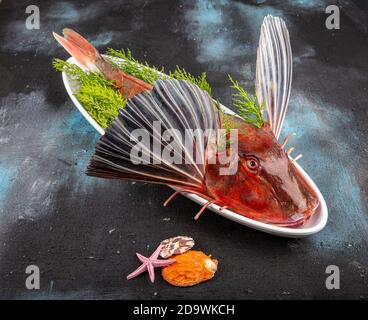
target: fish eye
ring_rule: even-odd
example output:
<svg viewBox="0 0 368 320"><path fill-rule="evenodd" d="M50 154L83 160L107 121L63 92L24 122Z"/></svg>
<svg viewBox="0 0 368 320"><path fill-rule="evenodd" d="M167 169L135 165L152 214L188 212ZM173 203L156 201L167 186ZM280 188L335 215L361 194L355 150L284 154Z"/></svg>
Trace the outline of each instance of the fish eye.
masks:
<svg viewBox="0 0 368 320"><path fill-rule="evenodd" d="M259 163L258 159L257 159L254 157L251 156L246 158L246 165L248 169L252 172L257 172L257 171L259 167Z"/></svg>

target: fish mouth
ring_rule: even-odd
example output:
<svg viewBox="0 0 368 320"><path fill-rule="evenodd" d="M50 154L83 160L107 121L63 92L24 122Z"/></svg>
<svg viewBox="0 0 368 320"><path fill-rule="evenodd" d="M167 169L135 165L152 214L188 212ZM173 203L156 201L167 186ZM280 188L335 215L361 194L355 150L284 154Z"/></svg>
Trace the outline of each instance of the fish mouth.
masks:
<svg viewBox="0 0 368 320"><path fill-rule="evenodd" d="M314 198L309 199L308 202L308 208L301 212L297 212L294 214L288 217L286 220L282 221L271 221L265 222L271 224L272 224L276 226L283 227L298 227L304 224L308 221L311 216L315 214L320 205L318 198Z"/></svg>
<svg viewBox="0 0 368 320"><path fill-rule="evenodd" d="M276 213L276 215L274 211L264 212L260 216L260 212L255 212L251 210L246 210L246 214L240 212L240 214L257 221L279 227L297 228L305 224L309 219L309 218L315 214L320 205L318 198L312 198L308 203L308 208L302 211L297 211L293 213L282 211L282 210Z"/></svg>

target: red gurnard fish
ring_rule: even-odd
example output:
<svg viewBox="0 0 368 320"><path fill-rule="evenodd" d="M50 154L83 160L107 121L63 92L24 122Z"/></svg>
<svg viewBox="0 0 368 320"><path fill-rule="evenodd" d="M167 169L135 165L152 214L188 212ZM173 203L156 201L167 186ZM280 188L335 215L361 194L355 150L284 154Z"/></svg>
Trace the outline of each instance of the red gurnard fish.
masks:
<svg viewBox="0 0 368 320"><path fill-rule="evenodd" d="M282 19L267 15L262 25L257 57L256 80L256 90L258 102L264 104L267 114L267 123L260 128L235 117L230 119L238 130L237 148L231 161L235 162L237 169L234 174L224 175L219 172L224 166L217 161L209 161L219 157L220 150L213 149L213 141L219 142L217 131L222 128L225 116L220 114L213 99L205 92L190 82L170 79L156 81L153 86L115 69L82 37L70 29L64 29L64 38L54 34L57 41L80 63L92 71L99 71L108 79L113 81L123 96L129 99L98 142L93 156L88 167L88 175L106 178L125 179L165 184L179 189L166 201L165 205L179 193L191 193L199 195L208 200L195 217L196 220L208 206L215 204L244 216L266 223L289 227L303 224L316 210L319 205L317 195L295 166L295 162L300 156L293 159L289 156L293 148L284 151L289 135L281 145L278 140L285 116L290 93L292 70L292 56L288 31ZM149 161L144 163L132 158L132 151L137 145L132 136L135 129L145 129L148 134L150 142L155 142L160 147L141 146L140 153ZM176 156L187 161L169 161L161 156L165 150L173 150L172 140L179 151ZM212 133L200 140L190 130L211 130ZM175 129L170 141L161 137L161 133L169 129ZM190 139L192 144L183 143L180 138L185 137ZM193 149L199 145L200 152L193 155ZM160 122L160 131L153 123ZM225 151L228 155L230 146Z"/></svg>

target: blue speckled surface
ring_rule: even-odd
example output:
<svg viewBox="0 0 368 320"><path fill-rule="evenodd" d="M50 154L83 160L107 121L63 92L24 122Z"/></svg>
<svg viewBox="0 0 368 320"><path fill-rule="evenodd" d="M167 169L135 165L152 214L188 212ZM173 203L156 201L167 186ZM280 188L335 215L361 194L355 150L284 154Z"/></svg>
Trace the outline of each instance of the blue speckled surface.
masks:
<svg viewBox="0 0 368 320"><path fill-rule="evenodd" d="M368 77L367 6L357 1L338 1L341 9L341 29L332 31L324 27L326 1L265 1L112 1L31 1L41 7L41 30L27 30L24 25L28 1L4 1L0 6L0 298L123 298L164 299L173 298L284 299L339 298L368 299L368 215L367 211L368 137L367 123ZM249 89L253 89L256 50L262 18L268 13L280 16L286 21L290 32L294 57L294 77L290 104L283 134L296 131L297 135L292 142L303 156L299 162L314 180L324 195L330 212L329 224L321 233L302 240L279 239L241 226L208 212L196 223L192 219L199 206L184 198L179 198L165 209L161 204L171 192L167 187L119 181L109 181L88 177L84 173L98 136L73 106L64 89L60 75L54 72L50 65L52 57L68 57L51 37L51 31L60 32L63 27L74 27L100 49L128 47L140 58L169 70L178 64L195 73L206 71L214 89L214 96L231 107L227 73L231 74ZM195 237L199 248L219 259L219 270L213 281L192 288L180 289L169 286L161 279L151 285L145 276L129 281L124 277L138 265L133 252L150 253L162 239L178 234L186 234ZM41 290L29 292L24 286L26 265L37 264L41 271ZM341 272L341 290L330 291L325 288L325 267L331 264L339 265Z"/></svg>

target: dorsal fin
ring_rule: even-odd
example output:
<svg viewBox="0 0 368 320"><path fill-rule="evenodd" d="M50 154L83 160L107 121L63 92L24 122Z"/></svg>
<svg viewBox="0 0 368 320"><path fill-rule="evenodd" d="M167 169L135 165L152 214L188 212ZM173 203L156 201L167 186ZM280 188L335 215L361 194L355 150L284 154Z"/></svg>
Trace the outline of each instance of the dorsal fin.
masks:
<svg viewBox="0 0 368 320"><path fill-rule="evenodd" d="M220 125L218 112L212 98L205 92L192 83L170 79L156 81L152 90L143 92L127 101L125 108L119 110L119 114L106 130L105 135L101 137L96 147L96 151L90 162L88 169L88 175L110 178L128 179L165 184L181 187L196 189L202 188L205 174L206 151L208 143L214 136L198 140L188 129L194 129L211 130L215 136ZM145 156L150 159L150 163L133 164L131 156L132 148L138 143L132 139L132 132L136 129L145 129L151 140L150 148L144 148ZM182 163L169 163L165 158L161 158L162 152L169 144L161 135L168 129L174 129L172 139L178 148ZM155 120L160 122L161 134L154 125ZM197 144L203 144L197 149L202 152L198 154L193 149ZM190 139L194 145L185 143ZM160 160L161 163L155 163L154 160ZM158 147L154 148L153 143Z"/></svg>
<svg viewBox="0 0 368 320"><path fill-rule="evenodd" d="M290 43L289 33L284 21L280 18L269 15L264 18L262 26L257 53L256 76L256 91L258 102L263 103L267 111L268 122L276 138L279 137L285 117L289 99L292 79L292 53Z"/></svg>

